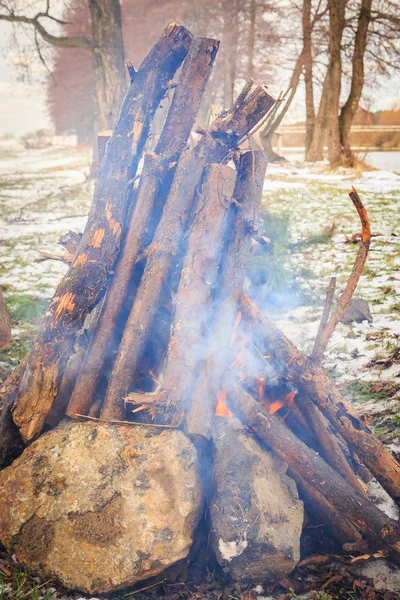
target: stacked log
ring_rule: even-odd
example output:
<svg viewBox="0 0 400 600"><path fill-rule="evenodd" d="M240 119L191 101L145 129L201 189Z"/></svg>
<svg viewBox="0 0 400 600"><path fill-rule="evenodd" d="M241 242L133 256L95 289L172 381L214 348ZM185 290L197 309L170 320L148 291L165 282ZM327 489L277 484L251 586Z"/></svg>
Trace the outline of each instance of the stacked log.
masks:
<svg viewBox="0 0 400 600"><path fill-rule="evenodd" d="M264 86L246 85L232 109L219 114L192 148L187 143L220 44L214 39L194 39L186 29L175 24L169 27L136 72L130 67L131 82L114 130L106 146L84 235L68 242L70 266L47 310L23 374L13 408L13 418L26 444L39 436L45 426L56 426L62 418L91 419L113 423L141 423L160 428L182 428L196 443L210 440L216 416L217 398L226 398L229 407L257 437L286 461L303 495L307 497L347 551L381 551L400 563L400 528L368 500L363 483L356 473L370 471L394 499L400 499L400 465L347 404L321 365L326 345L357 284L368 251L370 236L368 216L355 190L349 193L362 221L361 246L353 271L336 311L329 317L333 284L328 293L324 317L312 356L304 356L266 317L243 290L252 238L258 239L258 215L267 160L261 152L239 150L242 143L256 128L276 102ZM154 151L145 151L151 120L165 94L175 94ZM167 349L156 354L157 381L152 390L141 388L139 374L152 335L152 345ZM170 314L170 335L158 329L157 315L162 308ZM283 396L274 401L265 396L267 388L282 381ZM79 333L85 322L89 345L79 344ZM108 387L100 390L99 382L109 368ZM285 421L272 414L284 407ZM182 64L179 79L172 84L173 76ZM118 327L122 331L112 354ZM142 171L138 174L138 166L143 157Z"/></svg>

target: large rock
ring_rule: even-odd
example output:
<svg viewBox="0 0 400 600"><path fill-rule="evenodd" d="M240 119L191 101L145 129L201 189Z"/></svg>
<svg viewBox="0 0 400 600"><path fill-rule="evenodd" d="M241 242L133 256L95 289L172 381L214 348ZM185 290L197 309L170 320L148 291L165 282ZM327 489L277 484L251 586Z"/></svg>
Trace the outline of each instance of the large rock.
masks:
<svg viewBox="0 0 400 600"><path fill-rule="evenodd" d="M237 419L232 417L219 423L214 433L215 454L214 461L215 494L210 506L211 524L211 541L219 563L228 569L235 579L257 583L272 579L276 579L292 570L300 558L300 539L304 517L303 504L299 499L295 482L285 475L287 465L278 457L260 446L255 437L246 430Z"/></svg>
<svg viewBox="0 0 400 600"><path fill-rule="evenodd" d="M9 467L0 474L0 540L23 566L46 579L56 579L67 588L78 589L91 594L107 593L130 585L159 573L188 554L201 511L201 494L196 451L186 436L179 430L163 430L147 427L120 426L92 423L64 422L56 429L40 437Z"/></svg>

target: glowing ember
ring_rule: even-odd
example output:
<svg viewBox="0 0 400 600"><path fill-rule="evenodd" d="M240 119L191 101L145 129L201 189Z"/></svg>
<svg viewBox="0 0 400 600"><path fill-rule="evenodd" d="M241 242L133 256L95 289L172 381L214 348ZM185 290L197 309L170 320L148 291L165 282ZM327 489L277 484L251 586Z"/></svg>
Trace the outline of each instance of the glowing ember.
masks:
<svg viewBox="0 0 400 600"><path fill-rule="evenodd" d="M224 417L229 417L233 416L233 414L228 408L226 404L226 393L223 389L217 393L217 404L215 412L215 416Z"/></svg>

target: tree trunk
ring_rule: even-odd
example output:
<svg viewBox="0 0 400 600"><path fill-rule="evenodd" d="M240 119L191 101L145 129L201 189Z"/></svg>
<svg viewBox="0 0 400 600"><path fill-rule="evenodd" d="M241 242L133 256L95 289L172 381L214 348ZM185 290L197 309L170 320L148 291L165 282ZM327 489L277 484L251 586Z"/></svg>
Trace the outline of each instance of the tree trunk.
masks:
<svg viewBox="0 0 400 600"><path fill-rule="evenodd" d="M11 320L8 312L7 307L2 291L0 286L0 351L7 349L10 347L12 337L11 334Z"/></svg>
<svg viewBox="0 0 400 600"><path fill-rule="evenodd" d="M358 109L362 93L364 82L364 57L366 48L368 29L371 19L371 10L372 0L362 0L360 13L358 19L358 24L355 41L352 63L352 74L351 87L348 98L341 110L339 118L342 157L342 161L346 166L354 167L354 156L350 144L350 130L354 116Z"/></svg>
<svg viewBox="0 0 400 600"><path fill-rule="evenodd" d="M124 63L124 47L122 33L121 9L119 0L88 0L89 4L92 39L92 53L94 80L95 113L94 117L95 133L114 128L127 85Z"/></svg>
<svg viewBox="0 0 400 600"><path fill-rule="evenodd" d="M248 54L247 61L248 59L247 72L247 78L248 80L253 78L254 64L253 65L254 59L255 37L256 23L256 0L250 0L250 25L249 29L248 50Z"/></svg>
<svg viewBox="0 0 400 600"><path fill-rule="evenodd" d="M306 155L306 161L314 162L323 160L323 155L324 143L326 135L327 122L328 102L329 76L329 71L327 70L324 80L318 111L313 130L313 137L311 141L310 146Z"/></svg>
<svg viewBox="0 0 400 600"><path fill-rule="evenodd" d="M341 88L342 69L341 52L341 45L345 21L345 11L347 0L328 0L329 18L329 63L328 67L329 77L328 100L327 120L328 148L328 158L331 166L337 166L340 162L341 150L340 139L339 116L339 104Z"/></svg>
<svg viewBox="0 0 400 600"><path fill-rule="evenodd" d="M252 129L274 104L274 100L262 86L258 86L242 105L233 112L217 118L205 133L192 151L183 153L179 162L167 201L160 221L151 244L146 251L146 265L124 333L116 360L103 408L102 417L106 419L122 419L125 413L123 398L127 395L148 338L164 282L174 261L188 222L196 189L202 177L204 168L207 162L221 162L228 157L229 153L246 134Z"/></svg>
<svg viewBox="0 0 400 600"><path fill-rule="evenodd" d="M21 434L25 441L32 440L40 434L47 415L58 392L61 376L72 350L76 333L81 327L87 314L91 311L103 293L117 257L130 194L131 180L135 175L153 116L169 85L170 81L186 55L192 36L184 27L171 25L165 30L161 39L144 60L128 91L99 173L88 221L74 260L65 276L59 285L43 319L41 329L36 340L27 365L13 412L14 421L21 428Z"/></svg>
<svg viewBox="0 0 400 600"><path fill-rule="evenodd" d="M313 67L312 44L312 35L313 25L311 19L312 0L303 0L302 24L303 34L303 44L302 57L304 77L305 87L306 115L306 127L305 150L305 156L307 157L309 152L314 133L315 121L314 93L313 84Z"/></svg>
<svg viewBox="0 0 400 600"><path fill-rule="evenodd" d="M234 96L234 88L236 76L237 47L238 39L238 16L239 8L236 0L231 0L228 2L224 2L223 13L223 26L222 45L224 72L224 109L229 109L233 106Z"/></svg>

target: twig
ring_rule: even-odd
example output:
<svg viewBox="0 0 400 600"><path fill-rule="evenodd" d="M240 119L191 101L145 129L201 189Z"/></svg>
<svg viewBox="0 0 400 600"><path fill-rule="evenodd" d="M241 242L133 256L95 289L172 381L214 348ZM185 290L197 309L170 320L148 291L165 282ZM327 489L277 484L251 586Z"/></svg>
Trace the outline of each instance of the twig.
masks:
<svg viewBox="0 0 400 600"><path fill-rule="evenodd" d="M164 429L178 429L180 426L165 425L161 424L143 423L128 421L124 420L108 419L104 419L91 416L87 415L83 415L76 413L73 418L89 420L101 423L116 424L121 424L135 426L150 427Z"/></svg>
<svg viewBox="0 0 400 600"><path fill-rule="evenodd" d="M128 597L134 595L138 593L146 590L161 584L165 581L166 581L166 578L164 578L164 579L160 581L134 591L124 595L124 597Z"/></svg>
<svg viewBox="0 0 400 600"><path fill-rule="evenodd" d="M318 349L319 341L326 326L327 325L330 314L336 286L336 277L332 277L330 280L327 291L322 315L319 327L312 352L310 357L314 360L316 360L315 354Z"/></svg>
<svg viewBox="0 0 400 600"><path fill-rule="evenodd" d="M368 253L371 237L370 225L368 215L366 210L354 187L351 188L349 195L358 213L362 227L360 243L357 256L351 273L346 286L339 300L336 308L326 325L314 347L312 357L319 365L321 362L328 343L338 323L343 316L345 311L351 300L360 278Z"/></svg>

